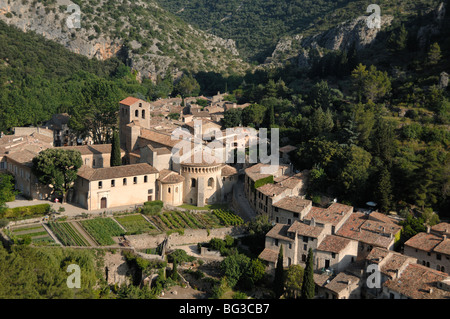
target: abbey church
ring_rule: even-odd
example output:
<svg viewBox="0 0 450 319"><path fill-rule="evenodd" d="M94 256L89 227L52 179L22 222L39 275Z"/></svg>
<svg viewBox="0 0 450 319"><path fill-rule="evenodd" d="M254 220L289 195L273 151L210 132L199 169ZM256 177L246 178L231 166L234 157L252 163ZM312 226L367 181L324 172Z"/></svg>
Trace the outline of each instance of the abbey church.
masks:
<svg viewBox="0 0 450 319"><path fill-rule="evenodd" d="M117 167L107 167L107 161L102 162L106 165L96 168L85 164L79 171L79 177L76 183L73 200L77 204L91 210L143 203L147 201L161 200L166 204L177 206L185 203L202 207L209 204L226 202L238 177L237 169L221 161L208 160L203 153L200 161L192 160L195 154L179 152L175 154L174 149L180 141L172 137L172 133L177 129L184 133L185 137L181 137L188 145L192 144L186 136L193 133L193 123L185 123L180 121L168 120L160 116L151 117L152 104L132 96L120 101L119 115L120 119L120 138L124 165ZM202 129L220 130L220 125L208 120L202 120Z"/></svg>

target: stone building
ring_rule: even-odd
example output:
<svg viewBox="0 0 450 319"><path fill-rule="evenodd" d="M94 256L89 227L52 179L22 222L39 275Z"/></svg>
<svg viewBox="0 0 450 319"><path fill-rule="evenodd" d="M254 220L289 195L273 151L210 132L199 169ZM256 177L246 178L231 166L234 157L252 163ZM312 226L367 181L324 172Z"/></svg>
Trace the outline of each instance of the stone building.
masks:
<svg viewBox="0 0 450 319"><path fill-rule="evenodd" d="M238 171L221 161L215 159L211 161L205 158L209 155L204 151L207 142L202 140L200 161L195 157L196 151L192 139L194 131L193 123L186 124L181 122L150 119L151 104L133 97L128 97L120 102L120 128L121 144L126 153L124 161L130 164L146 163L162 173L158 180L158 194L155 194L154 200L158 199L165 200L174 205L185 203L202 207L209 204L225 202L237 180ZM201 133L205 134L209 131L220 131L220 125L207 120L202 120ZM187 146L188 152L180 146L180 142L184 142Z"/></svg>
<svg viewBox="0 0 450 319"><path fill-rule="evenodd" d="M428 227L427 232L419 233L404 243L404 254L416 258L419 264L443 272L450 274L450 239L448 239L448 223L442 223L445 225L436 225L433 232Z"/></svg>
<svg viewBox="0 0 450 319"><path fill-rule="evenodd" d="M140 164L134 164L115 167L97 168L97 169L85 167L79 170L77 179L74 187L76 190L74 202L88 210L104 209L141 203L154 199L156 191L156 181L160 173L151 166L145 163Z"/></svg>

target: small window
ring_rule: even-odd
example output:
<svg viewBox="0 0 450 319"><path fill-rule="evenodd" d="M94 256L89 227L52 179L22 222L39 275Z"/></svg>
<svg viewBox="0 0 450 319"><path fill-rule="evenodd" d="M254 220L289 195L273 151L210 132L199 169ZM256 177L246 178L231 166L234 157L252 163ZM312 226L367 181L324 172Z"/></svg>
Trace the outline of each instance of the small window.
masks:
<svg viewBox="0 0 450 319"><path fill-rule="evenodd" d="M137 184L137 177L134 177L133 179L133 183L136 184Z"/></svg>
<svg viewBox="0 0 450 319"><path fill-rule="evenodd" d="M208 187L213 188L214 186L214 180L212 177L208 179Z"/></svg>
<svg viewBox="0 0 450 319"><path fill-rule="evenodd" d="M148 176L144 176L144 183L147 183L148 181Z"/></svg>
<svg viewBox="0 0 450 319"><path fill-rule="evenodd" d="M123 185L127 185L127 180L125 177L123 180Z"/></svg>
<svg viewBox="0 0 450 319"><path fill-rule="evenodd" d="M96 167L96 160L94 158L93 163L93 167Z"/></svg>
<svg viewBox="0 0 450 319"><path fill-rule="evenodd" d="M336 258L336 254L334 253L332 253L331 256L333 259Z"/></svg>
<svg viewBox="0 0 450 319"><path fill-rule="evenodd" d="M115 187L115 180L111 180L111 187Z"/></svg>
<svg viewBox="0 0 450 319"><path fill-rule="evenodd" d="M279 217L276 217L276 223L279 223Z"/></svg>
<svg viewBox="0 0 450 319"><path fill-rule="evenodd" d="M171 188L169 186L168 191L168 193L171 193Z"/></svg>
<svg viewBox="0 0 450 319"><path fill-rule="evenodd" d="M275 246L278 246L279 244L279 240L277 239L275 239Z"/></svg>
<svg viewBox="0 0 450 319"><path fill-rule="evenodd" d="M288 219L287 224L290 225L291 223L291 219Z"/></svg>
<svg viewBox="0 0 450 319"><path fill-rule="evenodd" d="M278 212L278 207L275 207L274 210L276 212Z"/></svg>
<svg viewBox="0 0 450 319"><path fill-rule="evenodd" d="M98 182L98 188L101 189L102 187L102 181Z"/></svg>
<svg viewBox="0 0 450 319"><path fill-rule="evenodd" d="M293 213L293 217L295 218L299 218L299 213Z"/></svg>
<svg viewBox="0 0 450 319"><path fill-rule="evenodd" d="M191 181L191 187L196 187L196 179L192 178Z"/></svg>
<svg viewBox="0 0 450 319"><path fill-rule="evenodd" d="M142 110L142 119L145 119L145 110Z"/></svg>
<svg viewBox="0 0 450 319"><path fill-rule="evenodd" d="M304 250L306 251L307 249L307 245L305 243L303 249Z"/></svg>
<svg viewBox="0 0 450 319"><path fill-rule="evenodd" d="M441 260L441 254L437 254L436 256L437 260Z"/></svg>
<svg viewBox="0 0 450 319"><path fill-rule="evenodd" d="M148 194L153 194L153 189L149 189L148 192Z"/></svg>
<svg viewBox="0 0 450 319"><path fill-rule="evenodd" d="M139 117L139 111L137 110L135 110L135 117Z"/></svg>

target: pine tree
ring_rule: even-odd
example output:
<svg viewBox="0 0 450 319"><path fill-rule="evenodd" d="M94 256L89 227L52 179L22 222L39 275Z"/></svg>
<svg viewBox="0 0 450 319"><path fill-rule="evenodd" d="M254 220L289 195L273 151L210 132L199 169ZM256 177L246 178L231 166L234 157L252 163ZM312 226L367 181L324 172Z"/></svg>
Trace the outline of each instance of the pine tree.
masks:
<svg viewBox="0 0 450 319"><path fill-rule="evenodd" d="M427 61L428 65L434 65L438 63L442 57L440 47L438 43L433 43L430 47L428 54L428 58Z"/></svg>
<svg viewBox="0 0 450 319"><path fill-rule="evenodd" d="M173 281L178 281L179 277L178 276L178 272L177 267L178 267L176 258L173 262L173 267L171 275L171 279L175 280Z"/></svg>
<svg viewBox="0 0 450 319"><path fill-rule="evenodd" d="M387 166L384 164L379 173L377 184L376 195L378 206L381 212L388 212L389 208L391 207L392 195L391 175Z"/></svg>
<svg viewBox="0 0 450 319"><path fill-rule="evenodd" d="M283 258L283 248L281 245L279 252L276 267L273 285L274 287L274 292L276 296L277 299L281 297L283 293L284 289L284 279Z"/></svg>
<svg viewBox="0 0 450 319"><path fill-rule="evenodd" d="M120 141L119 133L116 131L114 131L113 135L111 152L110 163L110 167L119 166L122 164L121 156Z"/></svg>
<svg viewBox="0 0 450 319"><path fill-rule="evenodd" d="M388 46L390 50L390 51L395 52L401 51L405 49L407 45L408 33L404 25L402 24L397 32L392 32L391 35L388 40Z"/></svg>
<svg viewBox="0 0 450 319"><path fill-rule="evenodd" d="M302 299L313 299L315 294L314 272L313 257L313 252L311 248L310 248L308 252L308 256L306 261L306 265L304 273L303 281L302 285L301 296Z"/></svg>

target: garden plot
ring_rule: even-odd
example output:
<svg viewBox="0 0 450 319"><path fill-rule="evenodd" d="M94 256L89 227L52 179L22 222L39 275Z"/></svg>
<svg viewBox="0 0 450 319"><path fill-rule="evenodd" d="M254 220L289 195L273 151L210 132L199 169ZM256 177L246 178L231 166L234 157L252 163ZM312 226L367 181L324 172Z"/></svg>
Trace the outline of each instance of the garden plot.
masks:
<svg viewBox="0 0 450 319"><path fill-rule="evenodd" d="M31 225L20 227L16 227L11 230L12 235L17 238L22 239L26 237L30 237L32 242L33 243L37 244L38 243L53 243L54 241L45 229L41 224L34 224L36 225Z"/></svg>
<svg viewBox="0 0 450 319"><path fill-rule="evenodd" d="M65 222L51 222L48 224L50 229L64 246L89 246L89 243L71 223Z"/></svg>
<svg viewBox="0 0 450 319"><path fill-rule="evenodd" d="M98 218L85 220L78 222L86 231L100 246L104 246L115 245L116 243L112 237L123 236L125 232L115 221L108 217L109 218Z"/></svg>
<svg viewBox="0 0 450 319"><path fill-rule="evenodd" d="M136 214L134 215L119 216L113 218L126 229L127 233L132 234L142 233L149 232L157 232L158 230L146 219L140 214Z"/></svg>

